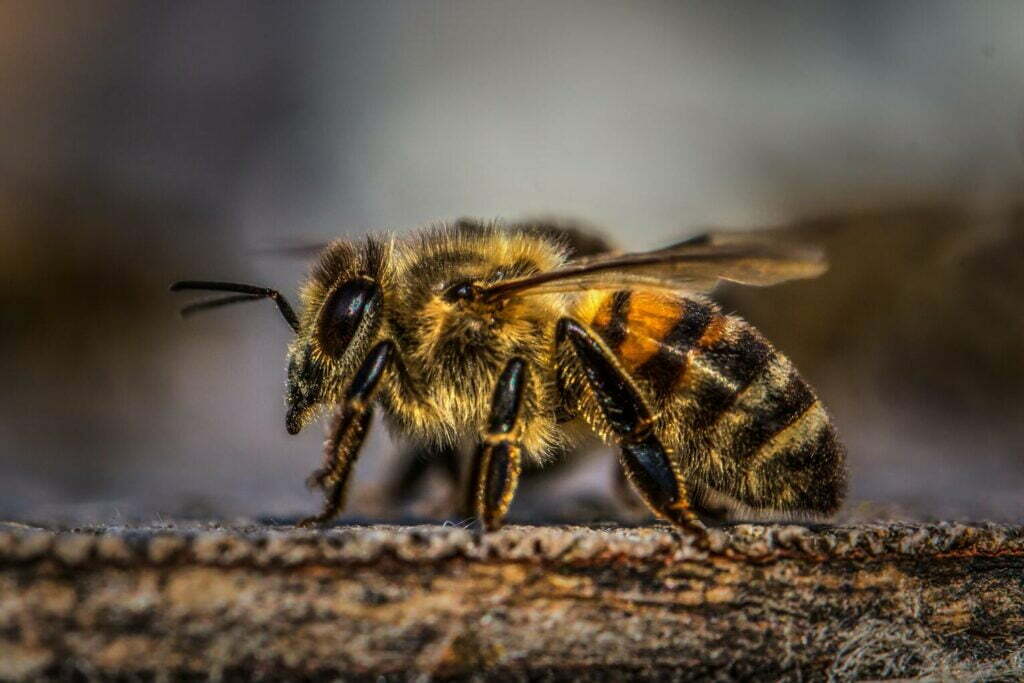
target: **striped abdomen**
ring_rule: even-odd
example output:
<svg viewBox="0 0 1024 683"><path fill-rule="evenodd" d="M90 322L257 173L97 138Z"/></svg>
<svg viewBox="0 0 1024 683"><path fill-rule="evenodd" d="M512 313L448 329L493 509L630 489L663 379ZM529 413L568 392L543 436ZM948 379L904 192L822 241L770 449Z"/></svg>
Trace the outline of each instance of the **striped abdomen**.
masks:
<svg viewBox="0 0 1024 683"><path fill-rule="evenodd" d="M591 295L580 309L580 317L599 334L645 393L658 416L657 428L665 446L676 451L696 497L709 495L702 487L724 494L751 508L786 511L832 512L839 507L845 486L844 455L823 406L786 357L776 351L755 328L736 316L724 315L712 302L656 291L619 291Z"/></svg>

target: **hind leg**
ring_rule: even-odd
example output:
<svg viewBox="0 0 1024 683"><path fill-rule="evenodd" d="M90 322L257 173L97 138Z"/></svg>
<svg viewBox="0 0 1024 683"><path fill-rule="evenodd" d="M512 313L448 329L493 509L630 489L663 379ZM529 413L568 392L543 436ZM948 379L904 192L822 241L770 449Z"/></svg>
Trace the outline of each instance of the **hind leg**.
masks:
<svg viewBox="0 0 1024 683"><path fill-rule="evenodd" d="M604 345L580 323L570 318L564 318L559 321L556 334L556 345L570 349L584 375L586 382L599 408L600 416L589 416L590 421L602 420L604 424L596 424L603 431L611 431L618 443L621 466L633 487L654 514L689 532L703 538L706 530L690 503L687 487L677 463L672 459L654 431L652 414L640 392Z"/></svg>
<svg viewBox="0 0 1024 683"><path fill-rule="evenodd" d="M699 487L695 487L691 484L689 488L691 506L694 511L706 525L719 525L727 523L730 519L731 512L728 505L712 500L708 491ZM616 462L611 473L613 494L620 508L624 510L632 517L637 517L649 511L633 489L623 468Z"/></svg>

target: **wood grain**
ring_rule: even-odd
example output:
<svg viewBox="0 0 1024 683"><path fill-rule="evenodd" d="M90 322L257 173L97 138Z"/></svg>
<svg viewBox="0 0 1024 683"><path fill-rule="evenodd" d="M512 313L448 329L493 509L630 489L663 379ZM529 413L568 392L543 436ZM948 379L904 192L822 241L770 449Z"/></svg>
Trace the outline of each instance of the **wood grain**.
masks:
<svg viewBox="0 0 1024 683"><path fill-rule="evenodd" d="M331 678L546 680L678 679L850 680L928 675L991 680L1024 676L1024 529L1007 525L883 524L816 529L781 525L741 525L713 530L711 554L701 552L663 527L510 527L479 539L471 530L448 526L344 526L317 533L288 526L187 524L66 530L0 523L0 679L221 677L226 679Z"/></svg>

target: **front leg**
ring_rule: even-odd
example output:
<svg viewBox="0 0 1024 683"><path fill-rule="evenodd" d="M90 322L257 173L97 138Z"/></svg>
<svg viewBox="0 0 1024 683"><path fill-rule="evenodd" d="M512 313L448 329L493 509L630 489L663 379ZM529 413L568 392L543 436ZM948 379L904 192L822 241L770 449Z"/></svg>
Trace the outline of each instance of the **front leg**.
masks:
<svg viewBox="0 0 1024 683"><path fill-rule="evenodd" d="M507 364L497 384L492 399L487 429L476 452L469 481L470 490L467 502L487 531L492 531L501 527L515 491L521 469L521 407L526 375L526 362L520 358L513 358Z"/></svg>
<svg viewBox="0 0 1024 683"><path fill-rule="evenodd" d="M385 340L373 347L357 370L333 423L330 436L325 445L325 465L312 476L311 483L322 488L325 494L324 508L320 514L301 520L300 526L314 526L328 522L340 512L343 506L346 485L367 432L373 415L372 405L373 397L385 372L395 359L396 351L393 342Z"/></svg>
<svg viewBox="0 0 1024 683"><path fill-rule="evenodd" d="M555 343L560 347L567 342L578 361L606 424L618 441L622 469L647 506L658 516L685 530L698 533L702 537L707 531L691 507L685 483L678 465L668 454L653 429L653 417L640 392L609 351L581 323L569 318L559 320Z"/></svg>

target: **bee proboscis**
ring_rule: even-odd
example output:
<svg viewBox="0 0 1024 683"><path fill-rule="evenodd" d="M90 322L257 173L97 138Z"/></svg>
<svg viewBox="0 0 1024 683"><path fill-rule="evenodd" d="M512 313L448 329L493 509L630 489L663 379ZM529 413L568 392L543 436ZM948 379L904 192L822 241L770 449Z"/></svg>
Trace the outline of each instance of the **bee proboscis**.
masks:
<svg viewBox="0 0 1024 683"><path fill-rule="evenodd" d="M845 490L845 456L824 406L787 359L742 318L726 314L704 295L721 280L759 286L821 275L826 265L817 251L752 239L703 237L646 253L585 253L572 248L583 237L543 225L461 222L427 228L405 239L388 235L333 242L325 247L302 290L298 315L275 290L233 283L192 281L176 283L171 289L231 292L228 296L187 306L187 312L261 298L272 298L296 335L288 350L286 430L294 435L327 408L333 412L324 465L311 479L326 493L323 511L302 524L326 523L342 510L347 481L377 405L398 434L431 450L450 452L469 437L477 443L467 484L470 509L489 531L501 526L516 488L524 459L540 461L571 446L572 436L588 429L617 450L621 469L653 514L703 538L702 510L723 503L746 514L829 515L839 507Z"/></svg>

